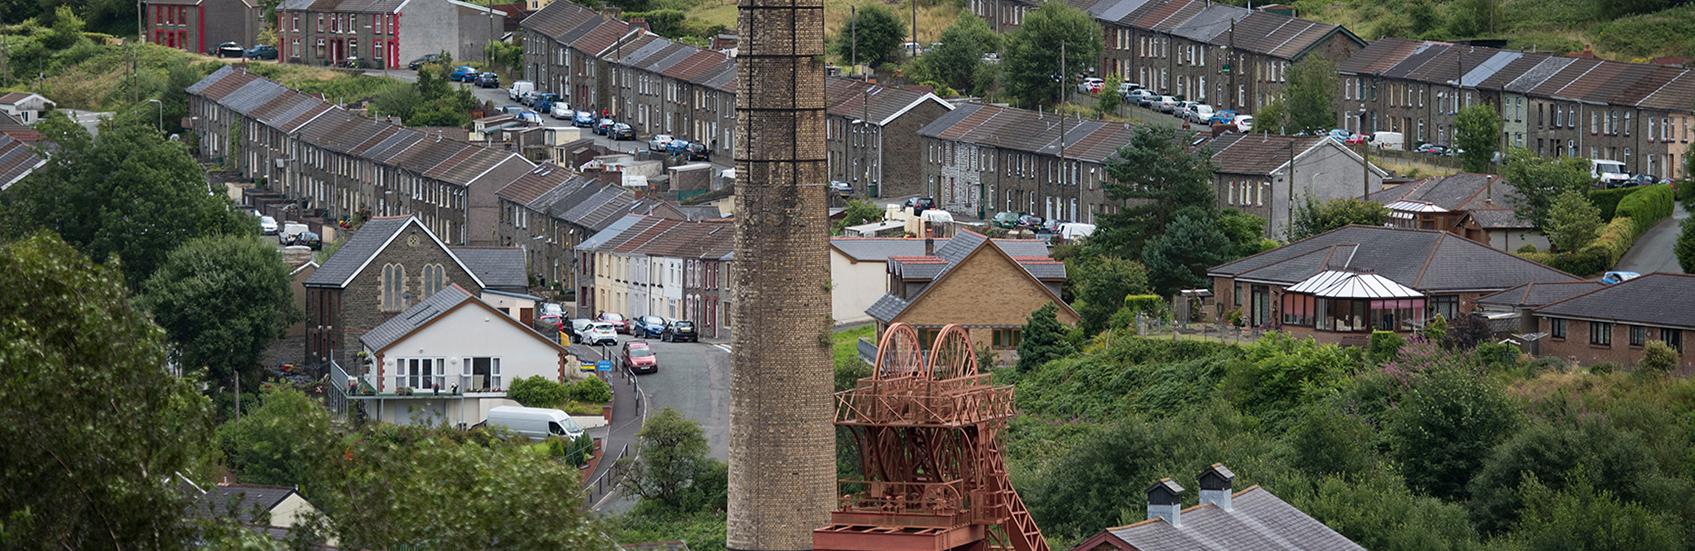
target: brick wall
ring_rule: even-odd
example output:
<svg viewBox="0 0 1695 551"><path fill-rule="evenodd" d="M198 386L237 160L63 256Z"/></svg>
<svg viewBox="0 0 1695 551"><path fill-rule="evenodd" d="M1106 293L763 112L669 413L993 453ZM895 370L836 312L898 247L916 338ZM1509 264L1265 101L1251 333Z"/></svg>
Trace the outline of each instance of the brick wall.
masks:
<svg viewBox="0 0 1695 551"><path fill-rule="evenodd" d="M1610 345L1591 344L1591 322L1583 320L1565 319L1565 338L1555 338L1552 334L1552 318L1538 317L1538 331L1550 333L1537 344L1537 351L1540 356L1572 360L1585 364L1608 362L1624 366L1632 366L1642 359L1643 347L1629 345L1629 325L1616 323L1610 324ZM1685 368L1695 367L1695 355L1685 352L1680 355L1680 365ZM1648 327L1647 341L1660 339L1660 328ZM1686 333L1683 337L1686 351L1689 337Z"/></svg>

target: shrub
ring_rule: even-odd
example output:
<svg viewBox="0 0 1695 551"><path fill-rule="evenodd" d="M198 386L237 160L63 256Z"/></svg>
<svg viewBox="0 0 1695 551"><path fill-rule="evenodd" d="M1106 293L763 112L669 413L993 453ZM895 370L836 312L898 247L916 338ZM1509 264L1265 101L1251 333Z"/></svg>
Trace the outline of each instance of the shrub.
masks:
<svg viewBox="0 0 1695 551"><path fill-rule="evenodd" d="M612 399L612 389L607 382L597 377L589 377L572 383L569 388L569 397L573 400L590 403L606 403Z"/></svg>
<svg viewBox="0 0 1695 551"><path fill-rule="evenodd" d="M1683 271L1687 273L1695 273L1695 218L1689 218L1682 221L1679 237L1674 246L1674 253ZM1695 188L1695 182L1687 187Z"/></svg>
<svg viewBox="0 0 1695 551"><path fill-rule="evenodd" d="M1368 348L1369 356L1374 363L1379 363L1394 358L1406 340L1395 332L1377 330L1372 332Z"/></svg>
<svg viewBox="0 0 1695 551"><path fill-rule="evenodd" d="M1423 336L1428 342L1441 343L1446 336L1448 328L1448 322L1445 316L1439 314L1432 318L1422 331Z"/></svg>
<svg viewBox="0 0 1695 551"><path fill-rule="evenodd" d="M1584 276L1598 274L1609 268L1612 264L1609 260L1607 250L1596 247L1588 247L1579 251L1563 253L1540 252L1534 253L1519 253L1520 257L1552 267L1575 275Z"/></svg>
<svg viewBox="0 0 1695 551"><path fill-rule="evenodd" d="M1641 234L1640 225L1635 218L1621 215L1615 218L1602 229L1588 248L1598 249L1603 251L1608 266L1614 264L1630 250L1636 238Z"/></svg>
<svg viewBox="0 0 1695 551"><path fill-rule="evenodd" d="M1635 192L1646 188L1634 187L1599 189L1592 189L1587 191L1587 198L1599 209L1604 220L1610 220L1614 218L1618 207L1623 199Z"/></svg>
<svg viewBox="0 0 1695 551"><path fill-rule="evenodd" d="M1146 313L1150 318L1161 319L1168 315L1166 304L1158 295L1140 294L1128 295L1124 300L1124 308L1134 313Z"/></svg>
<svg viewBox="0 0 1695 551"><path fill-rule="evenodd" d="M1510 367L1516 364L1520 356L1520 351L1518 347L1510 344L1502 343L1481 343L1475 349L1478 359L1485 365L1491 367Z"/></svg>
<svg viewBox="0 0 1695 551"><path fill-rule="evenodd" d="M1630 217L1635 223L1635 231L1637 235L1643 234L1660 221L1673 213L1675 200L1674 193L1668 185L1655 185L1637 188L1638 192L1627 195L1619 201L1616 212L1617 217Z"/></svg>
<svg viewBox="0 0 1695 551"><path fill-rule="evenodd" d="M557 407L572 398L570 389L563 384L536 375L526 378L521 378L512 382L508 392L508 397L526 407Z"/></svg>
<svg viewBox="0 0 1695 551"><path fill-rule="evenodd" d="M1644 371L1667 372L1677 369L1679 357L1677 352L1664 342L1657 340L1651 340L1646 343L1642 357L1637 366Z"/></svg>
<svg viewBox="0 0 1695 551"><path fill-rule="evenodd" d="M1520 247L1516 252L1521 254L1528 253L1534 253L1538 252L1536 245L1527 243Z"/></svg>

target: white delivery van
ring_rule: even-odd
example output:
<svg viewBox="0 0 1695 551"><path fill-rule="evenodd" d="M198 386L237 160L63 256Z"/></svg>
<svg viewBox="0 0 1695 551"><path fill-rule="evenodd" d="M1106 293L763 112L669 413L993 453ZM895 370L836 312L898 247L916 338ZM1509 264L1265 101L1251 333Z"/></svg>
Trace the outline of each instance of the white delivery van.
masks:
<svg viewBox="0 0 1695 551"><path fill-rule="evenodd" d="M535 84L531 81L525 81L522 80L513 82L508 91L509 98L513 101L520 101L526 95L535 90Z"/></svg>
<svg viewBox="0 0 1695 551"><path fill-rule="evenodd" d="M1373 145L1380 149L1399 151L1405 151L1405 137L1403 133L1399 132L1378 131L1373 133L1371 141Z"/></svg>
<svg viewBox="0 0 1695 551"><path fill-rule="evenodd" d="M491 427L503 427L517 434L536 440L541 440L556 436L567 436L574 439L582 436L583 430L563 411L556 409L513 406L498 406L490 409L485 424Z"/></svg>
<svg viewBox="0 0 1695 551"><path fill-rule="evenodd" d="M287 244L293 244L294 239L303 233L310 231L306 224L292 221L287 221L283 223L281 228L277 235L280 243Z"/></svg>
<svg viewBox="0 0 1695 551"><path fill-rule="evenodd" d="M1591 176L1594 181L1602 184L1608 188L1618 187L1631 178L1627 172L1622 162L1611 160L1591 159Z"/></svg>

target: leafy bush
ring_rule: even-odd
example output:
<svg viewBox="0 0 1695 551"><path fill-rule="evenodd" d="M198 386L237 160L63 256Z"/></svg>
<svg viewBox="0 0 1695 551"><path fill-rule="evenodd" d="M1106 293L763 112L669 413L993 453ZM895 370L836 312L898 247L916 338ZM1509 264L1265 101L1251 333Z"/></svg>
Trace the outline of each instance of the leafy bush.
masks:
<svg viewBox="0 0 1695 551"><path fill-rule="evenodd" d="M1405 339L1395 332L1377 330L1372 332L1369 343L1368 354L1375 364L1393 358L1405 342Z"/></svg>
<svg viewBox="0 0 1695 551"><path fill-rule="evenodd" d="M1534 244L1526 243L1519 248L1516 252L1519 253L1532 253L1539 252L1537 248Z"/></svg>
<svg viewBox="0 0 1695 551"><path fill-rule="evenodd" d="M1679 237L1674 246L1674 252L1680 266L1685 273L1695 273L1695 218L1687 218L1681 224L1681 229ZM1695 183L1690 183L1688 187L1695 188Z"/></svg>
<svg viewBox="0 0 1695 551"><path fill-rule="evenodd" d="M1677 368L1679 360L1678 352L1662 341L1656 340L1651 340L1646 343L1642 357L1637 366L1645 371L1668 372Z"/></svg>
<svg viewBox="0 0 1695 551"><path fill-rule="evenodd" d="M512 382L508 392L508 397L526 407L535 407L550 408L559 406L572 398L571 390L563 384L536 375L526 378L520 378Z"/></svg>
<svg viewBox="0 0 1695 551"><path fill-rule="evenodd" d="M1223 389L1233 402L1247 412L1268 415L1288 415L1298 405L1309 401L1315 396L1338 387L1356 362L1347 351L1337 345L1322 345L1309 338L1299 339L1275 331L1244 347L1245 355L1228 364Z"/></svg>
<svg viewBox="0 0 1695 551"><path fill-rule="evenodd" d="M1534 253L1519 253L1520 257L1533 261L1544 264L1556 269L1579 276L1586 276L1598 274L1605 271L1612 265L1606 249L1595 247L1589 247L1578 251L1563 253L1540 252Z"/></svg>
<svg viewBox="0 0 1695 551"><path fill-rule="evenodd" d="M1636 238L1640 235L1639 224L1636 218L1620 215L1604 226L1587 248L1601 250L1606 258L1606 263L1609 267L1623 257L1630 250Z"/></svg>
<svg viewBox="0 0 1695 551"><path fill-rule="evenodd" d="M1604 220L1610 220L1614 218L1618 207L1624 198L1643 188L1637 187L1622 187L1624 188L1592 189L1586 191L1587 198L1599 209Z"/></svg>
<svg viewBox="0 0 1695 551"><path fill-rule="evenodd" d="M593 437L585 433L574 439L566 437L549 438L545 444L549 456L560 459L573 466L578 467L585 466L590 458L592 458L594 442Z"/></svg>
<svg viewBox="0 0 1695 551"><path fill-rule="evenodd" d="M583 402L601 404L612 400L612 390L609 384L598 377L589 377L572 383L569 387L569 397L573 400Z"/></svg>
<svg viewBox="0 0 1695 551"><path fill-rule="evenodd" d="M1615 216L1620 217L1630 217L1635 223L1635 233L1639 235L1645 233L1660 221L1672 214L1675 202L1674 193L1668 185L1654 185L1637 188L1638 192L1627 195L1619 201Z"/></svg>
<svg viewBox="0 0 1695 551"><path fill-rule="evenodd" d="M1388 421L1386 437L1393 457L1400 463L1408 486L1417 491L1445 499L1465 499L1468 494L1466 484L1483 466L1494 446L1511 435L1516 423L1516 413L1504 392L1489 381L1463 369L1439 368L1425 373L1417 380L1406 400Z"/></svg>
<svg viewBox="0 0 1695 551"><path fill-rule="evenodd" d="M1475 349L1476 357L1486 366L1498 368L1516 365L1521 352L1517 346L1504 343L1481 343Z"/></svg>

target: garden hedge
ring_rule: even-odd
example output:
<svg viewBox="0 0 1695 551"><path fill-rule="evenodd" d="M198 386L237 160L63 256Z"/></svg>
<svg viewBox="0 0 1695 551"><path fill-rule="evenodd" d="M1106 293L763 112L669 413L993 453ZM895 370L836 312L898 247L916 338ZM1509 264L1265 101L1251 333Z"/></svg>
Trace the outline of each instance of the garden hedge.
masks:
<svg viewBox="0 0 1695 551"><path fill-rule="evenodd" d="M1617 208L1621 201L1626 197L1643 188L1633 187L1601 189L1589 189L1586 194L1588 199L1600 209L1603 220L1610 220L1615 217Z"/></svg>
<svg viewBox="0 0 1695 551"><path fill-rule="evenodd" d="M1617 204L1616 217L1631 217L1636 225L1635 235L1641 235L1665 218L1671 215L1674 209L1675 195L1668 184L1639 187L1637 192L1625 196Z"/></svg>

